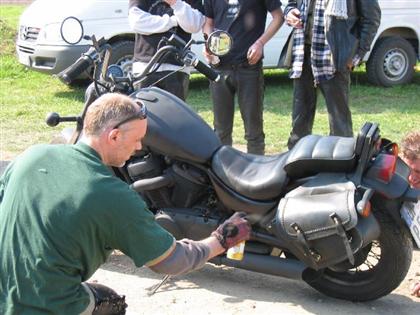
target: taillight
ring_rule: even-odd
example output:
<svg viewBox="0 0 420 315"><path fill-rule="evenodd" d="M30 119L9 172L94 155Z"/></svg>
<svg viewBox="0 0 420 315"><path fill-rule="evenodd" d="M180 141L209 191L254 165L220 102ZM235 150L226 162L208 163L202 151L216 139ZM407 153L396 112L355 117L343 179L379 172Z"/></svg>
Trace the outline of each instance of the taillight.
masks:
<svg viewBox="0 0 420 315"><path fill-rule="evenodd" d="M378 168L378 178L386 183L390 182L395 172L395 167L397 166L398 152L398 144L394 143L388 146L387 150L388 154L379 154L377 158L376 164Z"/></svg>

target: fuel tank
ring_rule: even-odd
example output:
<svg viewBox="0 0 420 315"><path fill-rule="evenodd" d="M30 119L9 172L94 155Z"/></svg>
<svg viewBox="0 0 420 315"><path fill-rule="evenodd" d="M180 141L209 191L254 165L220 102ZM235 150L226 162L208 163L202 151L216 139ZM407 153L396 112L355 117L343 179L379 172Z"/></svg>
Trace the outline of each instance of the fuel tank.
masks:
<svg viewBox="0 0 420 315"><path fill-rule="evenodd" d="M148 146L151 150L173 158L203 164L210 162L214 152L221 146L220 141L214 132L206 122L183 101L170 93L155 87L141 89L132 94L131 97L142 101L147 107L148 121L148 126L146 135L142 142L144 146Z"/></svg>

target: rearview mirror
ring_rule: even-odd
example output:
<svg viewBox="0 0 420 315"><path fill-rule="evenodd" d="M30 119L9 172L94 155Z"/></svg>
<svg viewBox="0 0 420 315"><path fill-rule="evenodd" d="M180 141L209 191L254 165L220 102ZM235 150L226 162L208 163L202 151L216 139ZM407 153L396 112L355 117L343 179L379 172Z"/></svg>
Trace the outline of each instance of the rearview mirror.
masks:
<svg viewBox="0 0 420 315"><path fill-rule="evenodd" d="M222 56L226 55L230 51L233 44L233 40L230 34L224 31L218 30L213 32L209 35L209 36L207 40L206 45L207 50L211 52L214 55L218 56Z"/></svg>
<svg viewBox="0 0 420 315"><path fill-rule="evenodd" d="M68 17L63 20L63 21L60 28L60 33L63 40L67 43L72 45L75 44L79 43L83 37L84 30L81 21L75 17Z"/></svg>

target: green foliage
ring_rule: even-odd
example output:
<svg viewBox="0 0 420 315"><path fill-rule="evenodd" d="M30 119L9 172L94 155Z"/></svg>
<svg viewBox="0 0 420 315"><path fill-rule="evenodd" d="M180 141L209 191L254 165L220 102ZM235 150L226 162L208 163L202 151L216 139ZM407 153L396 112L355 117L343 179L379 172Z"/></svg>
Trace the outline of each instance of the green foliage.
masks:
<svg viewBox="0 0 420 315"><path fill-rule="evenodd" d="M14 54L14 49L15 39L17 34L18 20L25 7L20 5L6 6L8 5L0 5L0 55L9 54Z"/></svg>
<svg viewBox="0 0 420 315"><path fill-rule="evenodd" d="M64 115L72 115L80 113L83 105L83 97L86 86L65 86L57 78L25 69L15 58L14 45L19 14L23 11L23 6L1 6L1 25L0 43L1 47L0 68L0 160L12 158L29 146L36 143L47 142L64 127L73 127L73 125L61 125L56 128L47 127L43 120L47 113L54 111ZM409 85L385 88L368 85L364 66L356 70L352 77L352 85L350 99L355 134L366 120L380 123L382 135L398 142L405 133L420 126L420 67L418 63L414 81ZM266 138L266 148L268 153L285 151L291 123L292 91L292 82L287 76L287 72L283 70L266 70L265 75L264 123ZM194 74L191 79L188 102L211 126L213 121L212 104L207 81L200 75ZM320 95L313 132L317 134L329 134L328 116L323 99ZM234 142L238 145L245 145L243 125L238 109L235 114L234 133Z"/></svg>

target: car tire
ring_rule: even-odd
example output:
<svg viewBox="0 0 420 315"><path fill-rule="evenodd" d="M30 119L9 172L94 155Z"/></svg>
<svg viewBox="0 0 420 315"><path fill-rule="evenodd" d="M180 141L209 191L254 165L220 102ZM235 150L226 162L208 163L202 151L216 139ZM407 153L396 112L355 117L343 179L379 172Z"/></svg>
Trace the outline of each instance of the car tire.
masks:
<svg viewBox="0 0 420 315"><path fill-rule="evenodd" d="M112 50L112 54L110 60L110 64L116 64L120 66L123 70L125 75L132 71L132 62L134 50L134 41L124 40L122 41L115 42L111 44Z"/></svg>
<svg viewBox="0 0 420 315"><path fill-rule="evenodd" d="M366 66L368 79L371 84L388 87L407 83L412 80L414 73L414 67L416 60L415 52L413 46L408 41L401 37L395 36L390 37L385 37L378 40L370 56Z"/></svg>

